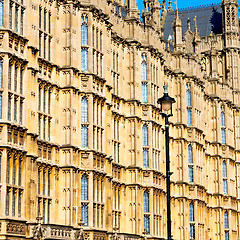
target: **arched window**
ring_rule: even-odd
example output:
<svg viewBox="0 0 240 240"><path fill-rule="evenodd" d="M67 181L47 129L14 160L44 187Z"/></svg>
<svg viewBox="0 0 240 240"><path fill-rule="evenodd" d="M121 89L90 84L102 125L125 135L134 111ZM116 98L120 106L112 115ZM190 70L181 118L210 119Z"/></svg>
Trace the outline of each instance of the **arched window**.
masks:
<svg viewBox="0 0 240 240"><path fill-rule="evenodd" d="M84 147L88 147L88 127L86 126L82 126L81 131L81 146Z"/></svg>
<svg viewBox="0 0 240 240"><path fill-rule="evenodd" d="M141 71L141 77L142 81L146 81L147 79L147 56L146 55L142 55Z"/></svg>
<svg viewBox="0 0 240 240"><path fill-rule="evenodd" d="M86 98L82 98L81 105L81 121L84 122L88 122L88 100Z"/></svg>
<svg viewBox="0 0 240 240"><path fill-rule="evenodd" d="M223 105L221 108L221 126L224 127L225 127L225 109Z"/></svg>
<svg viewBox="0 0 240 240"><path fill-rule="evenodd" d="M88 200L88 180L87 176L83 175L85 176L82 176L81 181L81 200Z"/></svg>
<svg viewBox="0 0 240 240"><path fill-rule="evenodd" d="M0 26L3 26L4 10L3 5L4 4L4 0L0 0Z"/></svg>
<svg viewBox="0 0 240 240"><path fill-rule="evenodd" d="M226 131L225 116L225 109L223 105L221 108L221 134L222 144L226 144Z"/></svg>
<svg viewBox="0 0 240 240"><path fill-rule="evenodd" d="M227 182L227 166L226 161L223 161L222 166L222 170L223 184L223 193L226 194L228 193Z"/></svg>
<svg viewBox="0 0 240 240"><path fill-rule="evenodd" d="M144 193L144 213L148 213L149 211L149 194L146 190Z"/></svg>
<svg viewBox="0 0 240 240"><path fill-rule="evenodd" d="M193 155L192 146L190 145L188 145L188 163L193 163Z"/></svg>
<svg viewBox="0 0 240 240"><path fill-rule="evenodd" d="M143 142L143 146L148 146L148 129L147 125L144 125L142 129Z"/></svg>

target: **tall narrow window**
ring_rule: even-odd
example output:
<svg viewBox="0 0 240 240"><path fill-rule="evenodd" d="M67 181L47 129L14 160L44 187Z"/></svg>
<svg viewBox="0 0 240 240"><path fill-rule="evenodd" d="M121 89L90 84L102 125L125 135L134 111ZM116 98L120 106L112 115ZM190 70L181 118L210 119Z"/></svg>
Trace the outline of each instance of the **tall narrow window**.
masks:
<svg viewBox="0 0 240 240"><path fill-rule="evenodd" d="M38 195L40 195L40 191L41 181L40 183L41 179L41 170L42 169L38 168Z"/></svg>
<svg viewBox="0 0 240 240"><path fill-rule="evenodd" d="M82 48L81 53L81 70L84 71L88 71L88 50L84 48Z"/></svg>
<svg viewBox="0 0 240 240"><path fill-rule="evenodd" d="M9 152L7 155L7 162L6 177L6 181L8 185L10 182L10 165L11 155Z"/></svg>
<svg viewBox="0 0 240 240"><path fill-rule="evenodd" d="M20 23L20 34L23 35L23 28L24 14L24 10L21 10Z"/></svg>
<svg viewBox="0 0 240 240"><path fill-rule="evenodd" d="M4 7L3 9L4 5L3 7L4 1L5 0L0 0L0 26L3 26L4 12Z"/></svg>
<svg viewBox="0 0 240 240"><path fill-rule="evenodd" d="M142 81L146 81L147 79L147 59L146 55L142 55L141 71L141 77Z"/></svg>
<svg viewBox="0 0 240 240"><path fill-rule="evenodd" d="M46 43L47 37L48 36L44 35L44 41L43 52L44 50L43 55L45 59L46 57Z"/></svg>
<svg viewBox="0 0 240 240"><path fill-rule="evenodd" d="M48 141L52 140L51 139L51 121L49 118L48 123Z"/></svg>
<svg viewBox="0 0 240 240"><path fill-rule="evenodd" d="M144 193L144 212L147 213L149 212L149 194L146 190Z"/></svg>
<svg viewBox="0 0 240 240"><path fill-rule="evenodd" d="M147 59L146 55L142 55L141 72L141 80L143 81L147 81ZM142 82L142 102L148 102L147 89L147 82Z"/></svg>
<svg viewBox="0 0 240 240"><path fill-rule="evenodd" d="M39 29L41 29L42 19L41 21L42 15L42 9L43 8L39 7Z"/></svg>
<svg viewBox="0 0 240 240"><path fill-rule="evenodd" d="M222 144L226 144L226 130L225 115L225 108L223 105L221 108L221 134Z"/></svg>
<svg viewBox="0 0 240 240"><path fill-rule="evenodd" d="M48 94L48 114L52 113L51 112L51 92L49 87Z"/></svg>
<svg viewBox="0 0 240 240"><path fill-rule="evenodd" d="M22 194L20 190L18 192L18 217L21 217L21 202Z"/></svg>
<svg viewBox="0 0 240 240"><path fill-rule="evenodd" d="M2 172L1 174L2 166L2 156L0 152L0 182L2 182Z"/></svg>
<svg viewBox="0 0 240 240"><path fill-rule="evenodd" d="M39 113L38 122L38 133L40 139L41 137L41 117Z"/></svg>
<svg viewBox="0 0 240 240"><path fill-rule="evenodd" d="M51 12L49 12L48 16L49 14L48 19L48 23L49 27L48 25L49 34L51 34Z"/></svg>
<svg viewBox="0 0 240 240"><path fill-rule="evenodd" d="M2 92L0 92L0 119L2 119Z"/></svg>
<svg viewBox="0 0 240 240"><path fill-rule="evenodd" d="M142 83L142 102L146 103L147 102L148 102L147 87L147 83Z"/></svg>
<svg viewBox="0 0 240 240"><path fill-rule="evenodd" d="M12 216L15 216L15 212L16 198L16 191L14 190L12 190Z"/></svg>
<svg viewBox="0 0 240 240"><path fill-rule="evenodd" d="M23 94L23 69L21 66L20 71L20 93Z"/></svg>
<svg viewBox="0 0 240 240"><path fill-rule="evenodd" d="M81 45L88 45L88 27L86 23L84 22L81 26Z"/></svg>
<svg viewBox="0 0 240 240"><path fill-rule="evenodd" d="M41 111L41 87L39 83L38 92L38 110Z"/></svg>
<svg viewBox="0 0 240 240"><path fill-rule="evenodd" d="M88 180L87 176L83 175L85 176L82 176L81 181L81 200L88 200Z"/></svg>
<svg viewBox="0 0 240 240"><path fill-rule="evenodd" d="M12 172L12 184L15 185L16 175L16 163L17 157L15 154L13 157Z"/></svg>
<svg viewBox="0 0 240 240"><path fill-rule="evenodd" d="M81 139L82 145L81 143L82 147L88 147L88 127L86 126L82 126L81 129Z"/></svg>
<svg viewBox="0 0 240 240"><path fill-rule="evenodd" d="M14 98L14 122L17 122L17 98Z"/></svg>
<svg viewBox="0 0 240 240"><path fill-rule="evenodd" d="M4 61L0 60L0 88L2 88L3 78L3 62Z"/></svg>
<svg viewBox="0 0 240 240"><path fill-rule="evenodd" d="M147 125L144 125L142 129L143 141L143 146L148 146L148 129Z"/></svg>
<svg viewBox="0 0 240 240"><path fill-rule="evenodd" d="M227 182L227 166L226 161L223 161L222 166L222 170L223 184L223 193L226 194L228 193Z"/></svg>
<svg viewBox="0 0 240 240"><path fill-rule="evenodd" d="M190 239L195 239L195 225L194 220L195 222L194 215L194 205L192 202L189 206L189 213L190 229Z"/></svg>
<svg viewBox="0 0 240 240"><path fill-rule="evenodd" d="M81 211L81 217L85 226L88 226L88 205L86 204L82 204Z"/></svg>
<svg viewBox="0 0 240 240"><path fill-rule="evenodd" d="M16 93L17 89L17 81L18 69L17 64L15 64L14 69L14 90Z"/></svg>
<svg viewBox="0 0 240 240"><path fill-rule="evenodd" d="M19 7L15 5L15 31L18 32L18 13Z"/></svg>
<svg viewBox="0 0 240 240"><path fill-rule="evenodd" d="M9 28L12 29L12 12L13 8L13 4L10 0L9 9Z"/></svg>
<svg viewBox="0 0 240 240"><path fill-rule="evenodd" d="M142 138L143 143L142 141L143 145L143 167L148 168L149 166L149 149L145 147L148 146L148 129L147 125L144 125L142 129L142 136L143 140Z"/></svg>
<svg viewBox="0 0 240 240"><path fill-rule="evenodd" d="M81 102L81 121L85 123L88 122L88 100L85 98L83 98Z"/></svg>
<svg viewBox="0 0 240 240"><path fill-rule="evenodd" d="M51 188L51 183L50 185L51 181L51 172L49 168L48 173L48 196L50 196Z"/></svg>
<svg viewBox="0 0 240 240"><path fill-rule="evenodd" d="M8 120L11 121L11 96L9 93L8 98Z"/></svg>
<svg viewBox="0 0 240 240"><path fill-rule="evenodd" d="M9 216L9 204L10 190L11 189L7 188L6 195L6 215Z"/></svg>
<svg viewBox="0 0 240 240"><path fill-rule="evenodd" d="M47 12L45 8L44 11L44 31L46 31L46 23L47 19L46 21L47 16Z"/></svg>
<svg viewBox="0 0 240 240"><path fill-rule="evenodd" d="M48 42L48 46L49 44L48 48L49 52L48 50L48 58L50 62L51 60L51 39L49 36Z"/></svg>
<svg viewBox="0 0 240 240"><path fill-rule="evenodd" d="M23 116L23 102L21 99L20 103L19 116L19 123L22 124Z"/></svg>
<svg viewBox="0 0 240 240"><path fill-rule="evenodd" d="M19 162L18 177L18 185L21 186L22 178L22 159L23 158L19 157Z"/></svg>
<svg viewBox="0 0 240 240"><path fill-rule="evenodd" d="M192 125L192 110L191 95L191 86L188 82L186 85L186 94L187 102L186 100L187 105L186 103L187 107L187 125L190 126Z"/></svg>
<svg viewBox="0 0 240 240"><path fill-rule="evenodd" d="M144 215L144 229L145 229L147 234L150 234L150 216L146 215L145 217Z"/></svg>
<svg viewBox="0 0 240 240"><path fill-rule="evenodd" d="M225 240L229 240L229 219L228 214L226 211L224 214L224 222L225 236Z"/></svg>
<svg viewBox="0 0 240 240"><path fill-rule="evenodd" d="M189 182L193 182L194 181L194 177L193 164L193 155L192 146L190 145L188 145L188 170L189 178Z"/></svg>
<svg viewBox="0 0 240 240"><path fill-rule="evenodd" d="M41 44L42 38L42 34L43 33L39 32L39 56L41 56L42 52L42 42Z"/></svg>
<svg viewBox="0 0 240 240"><path fill-rule="evenodd" d="M12 73L12 65L9 61L8 74L8 89L11 89Z"/></svg>

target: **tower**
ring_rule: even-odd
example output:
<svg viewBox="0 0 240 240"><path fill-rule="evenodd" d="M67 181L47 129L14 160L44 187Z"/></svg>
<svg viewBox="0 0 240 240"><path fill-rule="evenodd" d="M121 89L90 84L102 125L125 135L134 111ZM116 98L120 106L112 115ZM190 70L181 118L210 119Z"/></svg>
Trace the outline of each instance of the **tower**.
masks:
<svg viewBox="0 0 240 240"><path fill-rule="evenodd" d="M238 67L239 57L238 53L239 49L239 26L237 14L237 7L238 5L237 0L222 0L223 18L223 33L224 39L225 55L226 59L225 64L225 76L224 81L229 84L229 86L233 88L234 90L238 90L240 89L238 77Z"/></svg>

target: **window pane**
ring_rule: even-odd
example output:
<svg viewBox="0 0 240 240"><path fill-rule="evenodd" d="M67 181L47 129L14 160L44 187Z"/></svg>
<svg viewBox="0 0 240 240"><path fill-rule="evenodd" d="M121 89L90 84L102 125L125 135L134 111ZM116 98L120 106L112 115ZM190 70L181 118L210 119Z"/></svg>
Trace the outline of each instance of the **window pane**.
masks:
<svg viewBox="0 0 240 240"><path fill-rule="evenodd" d="M3 4L3 0L0 0L0 26L3 26L3 21L4 13Z"/></svg>
<svg viewBox="0 0 240 240"><path fill-rule="evenodd" d="M227 180L225 178L223 181L223 193L226 194L227 194L228 190L227 192Z"/></svg>
<svg viewBox="0 0 240 240"><path fill-rule="evenodd" d="M187 109L187 125L190 126L192 125L192 110L191 109Z"/></svg>
<svg viewBox="0 0 240 240"><path fill-rule="evenodd" d="M83 98L81 104L81 121L84 122L88 122L88 100L85 98Z"/></svg>
<svg viewBox="0 0 240 240"><path fill-rule="evenodd" d="M0 88L2 88L3 74L3 63L4 62L0 61Z"/></svg>
<svg viewBox="0 0 240 240"><path fill-rule="evenodd" d="M221 129L221 130L222 144L226 144L226 133L225 129Z"/></svg>
<svg viewBox="0 0 240 240"><path fill-rule="evenodd" d="M194 220L194 205L191 203L189 206L189 218L190 222L193 222Z"/></svg>
<svg viewBox="0 0 240 240"><path fill-rule="evenodd" d="M88 226L88 206L86 205L82 205L81 210L81 217L85 226Z"/></svg>
<svg viewBox="0 0 240 240"><path fill-rule="evenodd" d="M222 166L222 174L225 179L227 176L227 168L226 161L223 161Z"/></svg>
<svg viewBox="0 0 240 240"><path fill-rule="evenodd" d="M81 52L81 70L84 71L88 71L88 53L87 49L82 49Z"/></svg>
<svg viewBox="0 0 240 240"><path fill-rule="evenodd" d="M143 149L143 167L148 168L149 166L149 154L148 149Z"/></svg>
<svg viewBox="0 0 240 240"><path fill-rule="evenodd" d="M193 182L194 180L193 170L193 166L189 166L188 168L189 174L189 182Z"/></svg>
<svg viewBox="0 0 240 240"><path fill-rule="evenodd" d="M81 199L84 200L88 200L88 178L85 176L83 176L81 180Z"/></svg>
<svg viewBox="0 0 240 240"><path fill-rule="evenodd" d="M149 193L148 192L144 192L144 212L147 212L148 214L149 210Z"/></svg>
<svg viewBox="0 0 240 240"><path fill-rule="evenodd" d="M147 63L146 62L142 62L141 67L142 72L141 73L141 79L143 80L147 80Z"/></svg>
<svg viewBox="0 0 240 240"><path fill-rule="evenodd" d="M84 23L81 27L81 44L84 45L88 45L88 26Z"/></svg>
<svg viewBox="0 0 240 240"><path fill-rule="evenodd" d="M143 146L148 146L148 128L145 124L142 129L143 139Z"/></svg>
<svg viewBox="0 0 240 240"><path fill-rule="evenodd" d="M147 89L147 83L142 83L142 102L148 102Z"/></svg>
<svg viewBox="0 0 240 240"><path fill-rule="evenodd" d="M195 239L195 225L191 224L190 225L190 237L191 239Z"/></svg>
<svg viewBox="0 0 240 240"><path fill-rule="evenodd" d="M82 147L88 147L88 130L87 126L82 126L82 127L81 131L82 129L81 134Z"/></svg>
<svg viewBox="0 0 240 240"><path fill-rule="evenodd" d="M221 126L223 126L224 128L225 124L225 113L223 112L221 112Z"/></svg>
<svg viewBox="0 0 240 240"><path fill-rule="evenodd" d="M187 90L187 106L190 107L191 105L191 91L189 90Z"/></svg>
<svg viewBox="0 0 240 240"><path fill-rule="evenodd" d="M229 223L228 214L226 211L224 214L224 228L227 229L229 228Z"/></svg>
<svg viewBox="0 0 240 240"><path fill-rule="evenodd" d="M147 234L151 233L150 232L150 220L149 216L144 216L144 227L146 230Z"/></svg>
<svg viewBox="0 0 240 240"><path fill-rule="evenodd" d="M190 145L188 145L188 163L193 163L193 157L192 146Z"/></svg>

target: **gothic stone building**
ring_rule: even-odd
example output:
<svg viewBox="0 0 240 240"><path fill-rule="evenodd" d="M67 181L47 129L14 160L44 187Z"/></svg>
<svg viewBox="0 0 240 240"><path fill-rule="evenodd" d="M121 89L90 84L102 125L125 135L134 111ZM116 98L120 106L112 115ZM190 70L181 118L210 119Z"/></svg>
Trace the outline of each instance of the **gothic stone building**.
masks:
<svg viewBox="0 0 240 240"><path fill-rule="evenodd" d="M195 239L200 240L236 240L240 238L240 76L239 68L240 64L239 20L237 14L237 0L223 0L218 4L174 11L170 1L145 0L142 20L135 0L44 0L0 0L0 239L18 240L27 239L37 239L36 230L41 228L45 239L82 239L80 228L84 230L84 238L97 240L120 239L124 240L151 239L166 239L166 191L164 121L156 100L163 95L163 85L168 84L169 95L176 99L170 124L170 153L172 174L171 179L172 233L175 240ZM37 216L42 216L42 225L37 225ZM79 227L80 218L84 225Z"/></svg>

